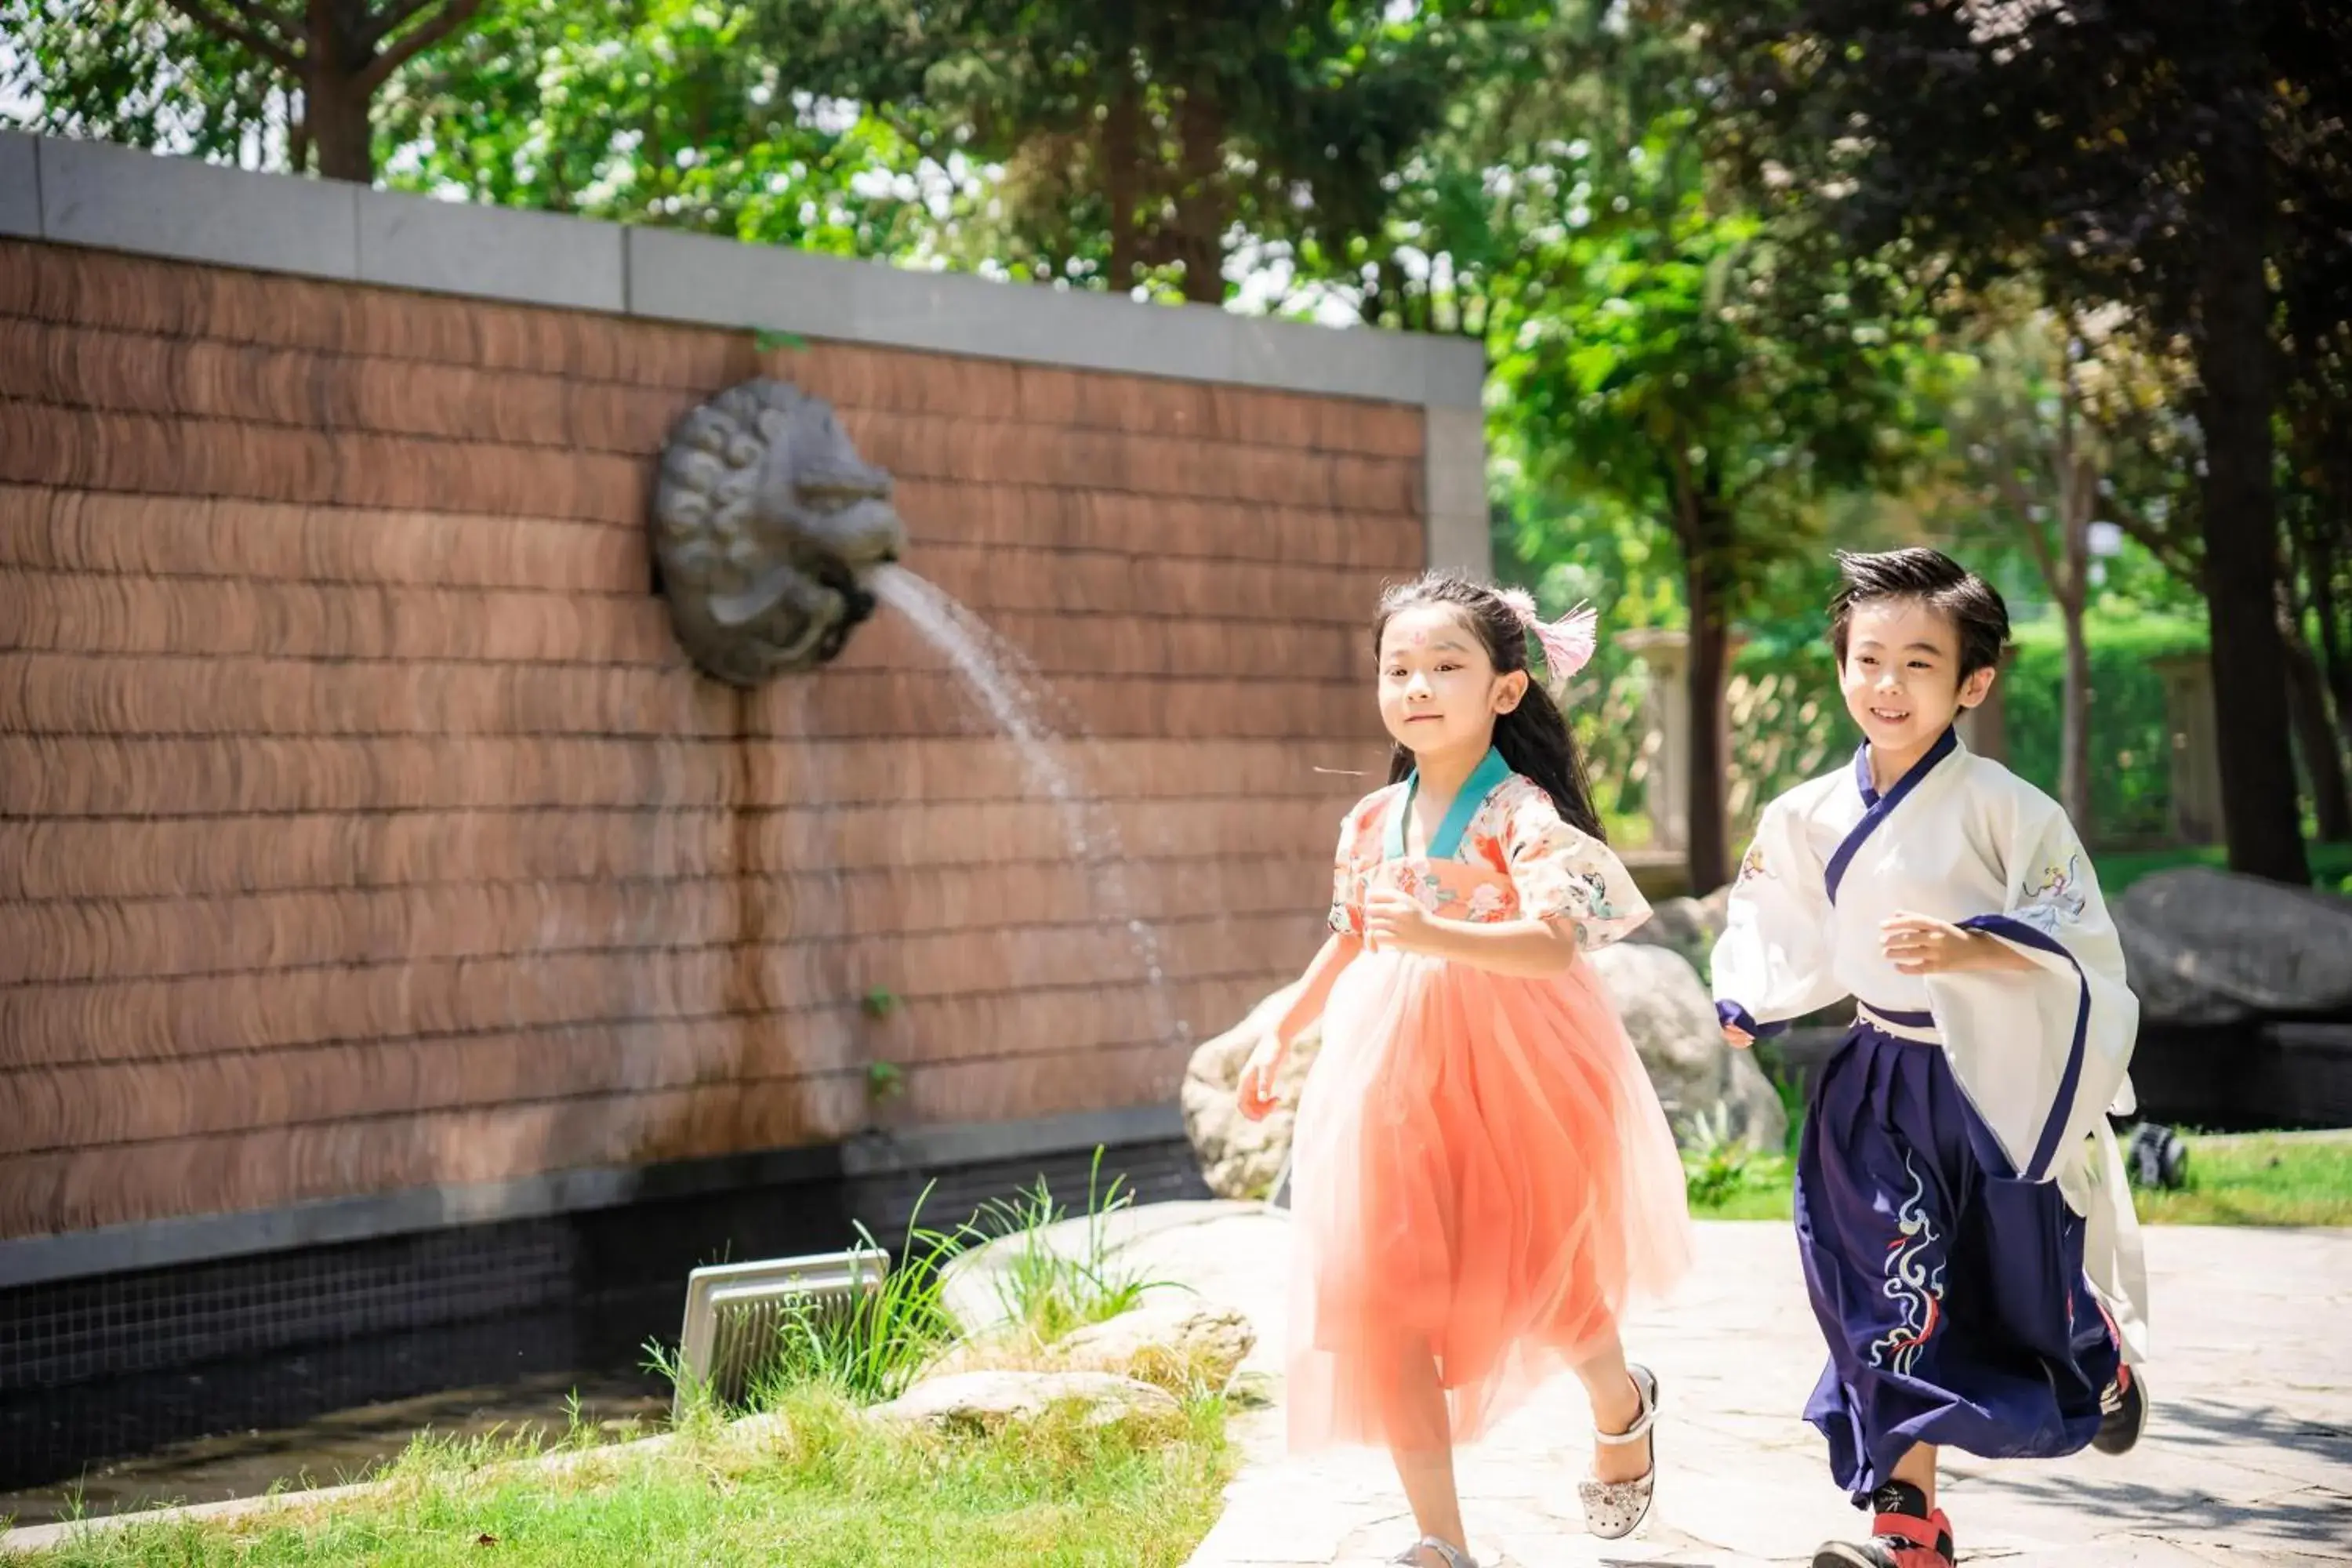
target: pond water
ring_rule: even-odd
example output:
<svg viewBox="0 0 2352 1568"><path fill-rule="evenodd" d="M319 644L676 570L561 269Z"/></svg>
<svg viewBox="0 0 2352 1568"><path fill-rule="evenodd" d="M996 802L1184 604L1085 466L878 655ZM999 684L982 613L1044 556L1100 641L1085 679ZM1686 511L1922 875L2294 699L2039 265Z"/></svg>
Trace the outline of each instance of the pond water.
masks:
<svg viewBox="0 0 2352 1568"><path fill-rule="evenodd" d="M593 1372L542 1374L499 1385L459 1388L337 1411L297 1426L238 1432L182 1443L141 1457L93 1463L78 1479L0 1494L0 1514L26 1526L169 1504L198 1503L261 1494L280 1484L291 1489L357 1480L398 1457L419 1432L465 1438L537 1428L552 1443L568 1430L572 1395L578 1395L580 1419L616 1437L632 1425L649 1431L667 1420L668 1395L647 1376Z"/></svg>

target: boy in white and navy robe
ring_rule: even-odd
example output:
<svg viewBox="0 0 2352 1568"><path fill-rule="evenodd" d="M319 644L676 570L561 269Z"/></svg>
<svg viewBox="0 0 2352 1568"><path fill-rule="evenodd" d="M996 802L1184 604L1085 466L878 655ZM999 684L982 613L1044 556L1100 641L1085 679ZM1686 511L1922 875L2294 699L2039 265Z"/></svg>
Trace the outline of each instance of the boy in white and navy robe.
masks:
<svg viewBox="0 0 2352 1568"><path fill-rule="evenodd" d="M1870 1542L1823 1545L1816 1568L1951 1568L1951 1527L1934 1500L1937 1447L1996 1458L2063 1456L2092 1444L2117 1453L2136 1443L2147 1406L2133 1366L2145 1353L2145 1275L2127 1183L2106 1114L2126 1111L2138 1006L2087 854L2054 801L1958 742L1953 721L1989 692L2010 623L1993 589L1936 551L1839 557L1845 580L1832 605L1832 637L1847 707L1868 738L1851 767L1795 788L1769 805L1734 887L1712 976L1726 1035L1739 1047L1850 996L1858 1006L1853 1030L1815 1076L1799 1154L1796 1223L1809 1289L1830 1361L1805 1414L1827 1436L1835 1479L1877 1518Z"/></svg>

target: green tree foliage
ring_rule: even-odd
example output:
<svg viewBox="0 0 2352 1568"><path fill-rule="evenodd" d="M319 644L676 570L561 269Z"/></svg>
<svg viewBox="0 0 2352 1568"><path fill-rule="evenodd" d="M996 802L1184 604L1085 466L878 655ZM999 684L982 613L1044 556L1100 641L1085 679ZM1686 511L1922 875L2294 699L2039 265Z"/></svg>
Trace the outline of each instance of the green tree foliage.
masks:
<svg viewBox="0 0 2352 1568"><path fill-rule="evenodd" d="M2352 755L2352 322L2297 321L2291 310L2288 348L2292 376L2282 420L2281 500L2289 569L2285 616L2291 671L2296 682L2299 740L2307 760L2323 750L2322 727L2313 722L2314 691L2324 689L2333 711L2336 742ZM2352 281L2352 260L2336 269L2335 283ZM2352 209L2343 218L2352 234ZM2313 768L2315 784L2326 770ZM2321 788L2321 816L2328 804ZM2352 832L2352 819L2338 825Z"/></svg>
<svg viewBox="0 0 2352 1568"><path fill-rule="evenodd" d="M799 80L828 96L865 104L940 164L958 157L1003 169L973 221L953 237L967 264L983 255L1020 275L1126 289L1149 282L1203 303L1225 298L1227 257L1257 223L1319 233L1381 209L1396 166L1439 121L1468 59L1463 35L1489 6L1431 1L1393 17L1383 0L1183 0L1153 7L1059 0L882 0L851 7L828 0L761 0L767 37L799 61Z"/></svg>
<svg viewBox="0 0 2352 1568"><path fill-rule="evenodd" d="M1809 555L1793 575L1817 581L1828 503L1842 491L1896 472L1925 439L1916 393L1941 363L1925 349L1925 321L1898 307L1900 279L1869 275L1796 229L1775 228L1714 177L1698 129L1705 113L1682 43L1618 28L1605 13L1565 11L1509 52L1454 121L1408 164L1420 190L1392 205L1386 227L1331 263L1338 282L1361 282L1367 314L1401 324L1476 331L1494 365L1492 432L1507 470L1559 499L1550 521L1637 519L1670 542L1691 648L1688 696L1694 726L1688 848L1694 882L1712 888L1728 876L1724 706L1733 630L1762 607L1762 584Z"/></svg>
<svg viewBox="0 0 2352 1568"><path fill-rule="evenodd" d="M2064 657L2057 795L2080 833L2095 835L2091 727L2094 675L2084 624L2095 596L2093 530L2113 489L2110 428L2137 423L2161 391L2161 383L2145 375L2124 311L2111 309L2092 319L2048 308L2030 282L1990 290L1976 305L1972 373L1961 380L1945 407L1957 496L1966 503L1969 520L2020 545L2035 568L2042 595L2059 611Z"/></svg>
<svg viewBox="0 0 2352 1568"><path fill-rule="evenodd" d="M2225 811L2234 868L2296 883L2307 881L2289 742L2288 660L2277 617L2279 540L2273 421L2281 402L2274 279L2319 263L2343 270L2345 230L2308 215L2342 211L2344 151L2352 124L2352 13L2320 0L2151 0L2131 6L1942 0L1894 7L1864 0L1696 0L1687 9L1711 25L1723 65L1726 137L1750 166L1866 251L1900 244L1976 283L2030 268L2063 305L2126 304L2159 331L2189 333L2195 359L2203 462L2198 511L2221 720ZM2314 318L2342 318L2341 288L2301 285L2289 275L2284 294Z"/></svg>
<svg viewBox="0 0 2352 1568"><path fill-rule="evenodd" d="M923 199L925 179L937 191L945 182L900 135L853 105L823 101L798 85L789 62L766 48L748 6L704 0L512 0L491 10L469 35L398 80L380 107L378 138L388 183L493 203L663 225L842 255L890 256L916 250L947 213L935 214Z"/></svg>
<svg viewBox="0 0 2352 1568"><path fill-rule="evenodd" d="M467 29L484 0L129 0L98 6L69 0L0 0L0 31L16 42L19 62L11 87L41 101L40 129L152 147L184 146L213 158L300 171L314 165L327 178L367 183L374 174L370 110L375 95L403 67Z"/></svg>
<svg viewBox="0 0 2352 1568"><path fill-rule="evenodd" d="M1832 294L1821 314L1775 308L1793 296L1776 269L1790 260L1745 216L1709 213L1703 195L1690 191L1641 222L1563 237L1558 268L1586 287L1545 294L1522 316L1517 295L1505 296L1495 326L1511 332L1511 350L1496 366L1498 384L1513 404L1514 437L1553 484L1612 492L1663 526L1677 546L1691 654L1692 772L1689 841L1694 885L1711 888L1727 877L1729 858L1720 797L1723 699L1732 629L1748 609L1751 586L1774 562L1799 549L1820 550L1821 501L1836 487L1861 482L1882 455L1876 437L1901 426L1902 371L1884 339L1870 341L1871 325L1842 318Z"/></svg>
<svg viewBox="0 0 2352 1568"><path fill-rule="evenodd" d="M284 142L289 116L283 79L274 63L190 21L161 0L128 0L117 6L98 6L69 0L0 0L0 34L10 40L16 59L6 83L14 94L39 104L26 124L54 133L149 148L180 146L216 161L287 167Z"/></svg>

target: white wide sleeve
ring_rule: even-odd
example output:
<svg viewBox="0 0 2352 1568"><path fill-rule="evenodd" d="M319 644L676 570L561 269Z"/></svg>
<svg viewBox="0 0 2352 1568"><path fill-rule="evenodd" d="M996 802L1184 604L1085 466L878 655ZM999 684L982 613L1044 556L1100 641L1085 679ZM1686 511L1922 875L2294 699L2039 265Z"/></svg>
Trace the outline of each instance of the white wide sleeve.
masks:
<svg viewBox="0 0 2352 1568"><path fill-rule="evenodd" d="M1833 915L1820 859L1806 838L1801 817L1785 797L1767 807L1728 897L1725 930L1712 952L1712 987L1722 1020L1759 1037L1776 1033L1790 1021L1831 1005L1847 994L1832 970L1832 925Z"/></svg>
<svg viewBox="0 0 2352 1568"><path fill-rule="evenodd" d="M2063 811L2039 794L2014 801L2013 821L1992 824L2004 851L2005 908L1962 921L1963 926L1995 936L2034 963L2033 971L1966 971L1927 976L1927 989L1955 1075L2024 1180L2057 1181L2070 1206L2087 1217L2085 1268L2116 1319L2133 1360L2145 1353L2145 1271L2128 1184L2107 1117L2132 1109L2128 1068L2137 1036L2140 1006L2127 984L2123 950L2088 858Z"/></svg>
<svg viewBox="0 0 2352 1568"><path fill-rule="evenodd" d="M2014 801L2010 823L1994 822L1994 841L2002 842L2006 905L1964 920L1963 926L1994 935L2035 963L2033 972L1968 971L1927 976L1931 1005L1964 1087L2009 1153L2020 1175L2034 1181L2053 1178L2088 1158L2084 1143L2109 1110L2129 1110L2128 1065L2137 1031L2139 1005L2126 984L2123 950L2087 856L2061 808L2035 794Z"/></svg>

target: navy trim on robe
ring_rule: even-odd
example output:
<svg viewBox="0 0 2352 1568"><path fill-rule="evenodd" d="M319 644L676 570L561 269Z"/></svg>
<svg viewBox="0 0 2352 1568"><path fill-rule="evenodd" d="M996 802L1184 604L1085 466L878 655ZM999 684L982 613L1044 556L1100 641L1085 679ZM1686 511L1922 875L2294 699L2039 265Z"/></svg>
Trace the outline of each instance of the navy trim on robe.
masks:
<svg viewBox="0 0 2352 1568"><path fill-rule="evenodd" d="M1870 745L1865 742L1858 747L1852 764L1859 794L1866 808L1875 806L1879 802L1880 795L1874 784L1874 775L1870 764Z"/></svg>
<svg viewBox="0 0 2352 1568"><path fill-rule="evenodd" d="M2089 984L2074 954L2053 937L2027 923L2007 915L1984 915L1960 921L1963 930L1982 931L2063 959L2077 975L2079 1001L2068 1057L2047 1119L2023 1176L2037 1183L2047 1179L2079 1088L2086 1054L2091 1000Z"/></svg>
<svg viewBox="0 0 2352 1568"><path fill-rule="evenodd" d="M1826 867L1824 875L1828 898L1834 904L1846 870L1864 844L1931 772L1958 748L1956 732L1948 727L1918 762L1889 790L1881 795L1872 784L1869 763L1870 749L1866 742L1856 752L1857 780L1866 808L1864 817L1843 838Z"/></svg>
<svg viewBox="0 0 2352 1568"><path fill-rule="evenodd" d="M1786 1031L1790 1026L1787 1021L1762 1024L1758 1022L1744 1005L1735 1001L1720 1000L1716 1004L1719 1023L1725 1026L1738 1028L1756 1040L1770 1038Z"/></svg>

